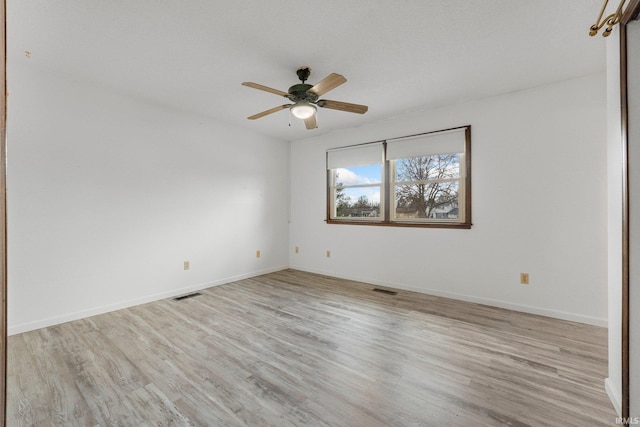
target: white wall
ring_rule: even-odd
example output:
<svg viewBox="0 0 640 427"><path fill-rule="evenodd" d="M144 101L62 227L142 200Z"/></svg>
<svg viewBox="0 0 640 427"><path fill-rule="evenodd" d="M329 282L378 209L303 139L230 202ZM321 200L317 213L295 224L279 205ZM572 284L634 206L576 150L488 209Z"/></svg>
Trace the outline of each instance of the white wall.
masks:
<svg viewBox="0 0 640 427"><path fill-rule="evenodd" d="M608 353L608 377L605 381L606 390L619 415L621 414L621 386L622 382L621 345L621 334L622 320L621 316L622 298L622 171L622 155L620 93L620 76L619 27L616 27L607 40L607 167L608 197L607 201L608 211Z"/></svg>
<svg viewBox="0 0 640 427"><path fill-rule="evenodd" d="M150 104L44 70L35 69L26 59L9 61L8 180L9 333L12 334L287 267L288 215L288 144L202 117ZM183 271L183 260L191 261L191 270ZM256 260L255 251L262 250L262 257Z"/></svg>
<svg viewBox="0 0 640 427"><path fill-rule="evenodd" d="M605 73L480 101L416 113L366 126L294 142L291 151L291 191L290 266L294 268L440 295L448 296L599 325L607 325L607 251L606 112ZM325 151L329 148L447 128L472 124L472 146L473 228L469 230L399 228L341 225L328 225L324 222L326 194ZM530 272L531 285L519 284L519 272ZM325 250L331 250L332 258L326 258ZM299 255L293 252L295 245L301 249Z"/></svg>

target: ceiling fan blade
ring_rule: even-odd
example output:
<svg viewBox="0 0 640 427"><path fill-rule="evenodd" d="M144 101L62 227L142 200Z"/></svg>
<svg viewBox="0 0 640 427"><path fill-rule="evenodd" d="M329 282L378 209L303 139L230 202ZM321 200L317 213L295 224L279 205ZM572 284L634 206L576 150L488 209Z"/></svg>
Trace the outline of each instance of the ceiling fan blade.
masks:
<svg viewBox="0 0 640 427"><path fill-rule="evenodd" d="M256 114L248 117L249 120L254 120L265 116L279 111L290 107L290 105L281 105L262 112Z"/></svg>
<svg viewBox="0 0 640 427"><path fill-rule="evenodd" d="M286 97L289 95L287 92L285 92L252 82L243 82L242 85L256 89L261 90L278 95Z"/></svg>
<svg viewBox="0 0 640 427"><path fill-rule="evenodd" d="M343 111L360 114L365 114L368 110L368 106L364 105L355 104L329 100L319 100L317 103L318 106L325 108L333 109Z"/></svg>
<svg viewBox="0 0 640 427"><path fill-rule="evenodd" d="M316 117L317 116L313 115L306 119L304 119L304 121L305 125L308 130L310 130L314 129L318 127L317 124Z"/></svg>
<svg viewBox="0 0 640 427"><path fill-rule="evenodd" d="M308 91L320 96L339 86L347 81L345 77L339 74L332 73L319 82L310 89Z"/></svg>

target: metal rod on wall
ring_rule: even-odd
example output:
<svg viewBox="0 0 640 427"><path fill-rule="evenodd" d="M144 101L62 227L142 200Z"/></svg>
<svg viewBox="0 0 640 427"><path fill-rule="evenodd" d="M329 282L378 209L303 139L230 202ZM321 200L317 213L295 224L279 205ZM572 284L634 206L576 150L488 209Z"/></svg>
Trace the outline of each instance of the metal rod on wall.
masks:
<svg viewBox="0 0 640 427"><path fill-rule="evenodd" d="M594 36L606 25L608 25L602 35L607 38L611 33L614 26L620 22L623 14L623 7L627 0L621 0L616 12L609 15L602 19L603 16L608 4L608 0L605 0L597 20L595 24L590 27L589 35Z"/></svg>

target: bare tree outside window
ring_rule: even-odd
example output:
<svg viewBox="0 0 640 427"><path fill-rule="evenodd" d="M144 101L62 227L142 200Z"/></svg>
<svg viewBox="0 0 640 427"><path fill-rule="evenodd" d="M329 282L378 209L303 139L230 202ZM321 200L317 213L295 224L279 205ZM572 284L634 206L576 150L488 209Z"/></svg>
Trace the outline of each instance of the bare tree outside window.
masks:
<svg viewBox="0 0 640 427"><path fill-rule="evenodd" d="M460 158L457 153L418 157L402 158L395 161L396 173L395 182L396 212L398 216L403 216L407 218L435 218L439 217L450 219L457 218L460 169Z"/></svg>
<svg viewBox="0 0 640 427"><path fill-rule="evenodd" d="M340 173L337 171L336 176L335 203L336 203L336 216L341 217L346 216L346 212L350 206L350 201L345 192L343 186L344 185L340 180Z"/></svg>

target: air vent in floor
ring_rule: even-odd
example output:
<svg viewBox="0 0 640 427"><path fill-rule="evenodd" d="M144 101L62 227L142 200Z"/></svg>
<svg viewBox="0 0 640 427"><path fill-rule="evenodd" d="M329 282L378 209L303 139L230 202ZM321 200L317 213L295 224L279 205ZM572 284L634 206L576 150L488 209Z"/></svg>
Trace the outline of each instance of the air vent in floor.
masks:
<svg viewBox="0 0 640 427"><path fill-rule="evenodd" d="M374 288L373 291L389 295L397 295L398 292L394 291L386 290L387 289Z"/></svg>
<svg viewBox="0 0 640 427"><path fill-rule="evenodd" d="M200 293L196 292L194 293L185 295L174 298L174 300L178 301L194 297L201 295Z"/></svg>

